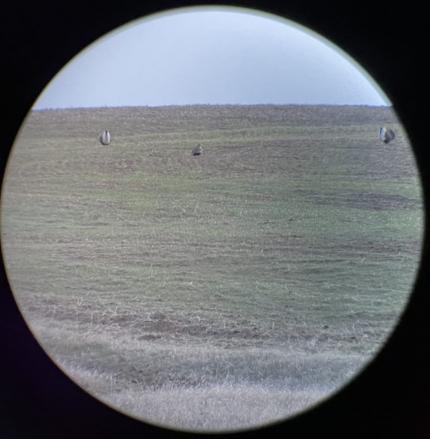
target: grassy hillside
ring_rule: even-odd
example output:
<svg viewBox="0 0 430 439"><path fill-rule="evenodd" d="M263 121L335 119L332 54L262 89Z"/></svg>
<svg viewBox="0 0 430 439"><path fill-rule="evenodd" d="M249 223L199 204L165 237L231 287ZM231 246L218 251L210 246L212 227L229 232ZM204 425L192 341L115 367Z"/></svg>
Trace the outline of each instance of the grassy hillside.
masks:
<svg viewBox="0 0 430 439"><path fill-rule="evenodd" d="M2 198L2 245L9 278L20 307L34 333L56 363L92 393L116 407L149 421L186 429L216 430L241 428L283 418L327 396L357 372L371 358L389 334L406 303L419 261L423 216L421 192L413 156L405 134L390 108L381 107L269 106L212 106L107 108L34 111L29 116L10 157ZM397 136L395 141L385 146L377 137L381 125L393 127ZM113 142L108 146L99 145L98 133L109 128ZM205 150L201 156L193 157L190 150L199 142Z"/></svg>

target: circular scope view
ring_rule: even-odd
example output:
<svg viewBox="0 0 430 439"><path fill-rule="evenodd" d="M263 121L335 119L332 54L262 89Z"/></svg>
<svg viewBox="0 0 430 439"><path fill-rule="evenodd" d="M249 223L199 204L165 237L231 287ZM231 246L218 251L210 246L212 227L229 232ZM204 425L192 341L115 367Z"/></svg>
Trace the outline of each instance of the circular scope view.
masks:
<svg viewBox="0 0 430 439"><path fill-rule="evenodd" d="M51 359L82 388L114 409L151 424L184 431L221 432L250 429L282 421L327 399L359 373L372 360L392 332L408 301L420 260L424 210L419 177L411 146L389 100L369 75L345 53L315 33L277 16L241 8L198 7L174 10L135 21L100 39L67 64L44 90L26 118L10 155L2 187L1 224L2 249L10 285L26 322Z"/></svg>

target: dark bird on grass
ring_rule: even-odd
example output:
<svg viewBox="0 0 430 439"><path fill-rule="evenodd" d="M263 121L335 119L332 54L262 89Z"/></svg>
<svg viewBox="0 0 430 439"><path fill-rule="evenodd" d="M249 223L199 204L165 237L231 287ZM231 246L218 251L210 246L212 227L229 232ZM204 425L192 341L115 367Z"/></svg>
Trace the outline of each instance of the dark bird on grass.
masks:
<svg viewBox="0 0 430 439"><path fill-rule="evenodd" d="M379 132L379 136L381 140L382 141L386 144L387 144L393 140L394 140L395 136L394 132L392 129L388 129L385 127L381 127Z"/></svg>
<svg viewBox="0 0 430 439"><path fill-rule="evenodd" d="M203 149L200 144L198 145L194 148L192 150L192 155L194 156L198 156L202 154L203 150Z"/></svg>
<svg viewBox="0 0 430 439"><path fill-rule="evenodd" d="M100 143L103 145L109 145L111 141L111 136L109 131L107 130L105 130L100 134L99 139Z"/></svg>

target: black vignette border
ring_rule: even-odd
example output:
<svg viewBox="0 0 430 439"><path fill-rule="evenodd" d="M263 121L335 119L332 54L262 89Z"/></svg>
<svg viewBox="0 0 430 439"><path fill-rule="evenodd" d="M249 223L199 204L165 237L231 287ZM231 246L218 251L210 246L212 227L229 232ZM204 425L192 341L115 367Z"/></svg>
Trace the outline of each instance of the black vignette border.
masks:
<svg viewBox="0 0 430 439"><path fill-rule="evenodd" d="M424 188L425 206L429 205L429 167L426 129L428 82L425 61L425 12L422 4L416 2L403 3L362 1L353 3L336 1L255 1L225 1L221 4L255 8L283 16L315 30L341 47L367 69L392 100L413 144ZM361 438L365 436L386 438L429 437L430 428L426 418L426 407L430 406L430 387L428 377L429 325L427 316L429 283L428 276L428 237L426 232L421 267L414 293L402 320L381 354L361 376L335 398L317 408L285 423L238 435L252 437L292 434L298 438L314 432L334 438ZM58 70L85 46L112 29L144 15L172 8L213 3L186 1L159 1L143 2L135 0L86 2L82 0L60 2L9 2L1 8L0 46L3 60L1 90L3 106L1 148L2 175L17 131L35 99ZM140 437L167 437L188 435L158 429L120 415L84 393L56 368L31 335L17 309L2 265L1 269L0 322L1 362L0 411L0 436L5 439L27 437Z"/></svg>

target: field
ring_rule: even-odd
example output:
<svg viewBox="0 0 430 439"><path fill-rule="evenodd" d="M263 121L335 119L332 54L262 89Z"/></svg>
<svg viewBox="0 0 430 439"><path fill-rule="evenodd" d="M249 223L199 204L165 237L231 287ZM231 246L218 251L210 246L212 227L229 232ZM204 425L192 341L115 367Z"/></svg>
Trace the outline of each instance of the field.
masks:
<svg viewBox="0 0 430 439"><path fill-rule="evenodd" d="M421 189L412 153L406 136L390 108L379 107L267 106L193 106L108 108L32 111L22 130L10 158L2 194L2 247L8 276L17 301L31 329L54 361L75 381L99 399L128 414L159 425L186 430L217 431L247 428L283 419L330 396L370 361L389 335L406 305L419 262L423 223ZM377 136L382 124L394 128L397 138L386 146ZM107 128L112 133L112 144L102 147L97 134ZM195 158L190 151L199 142L204 154Z"/></svg>

